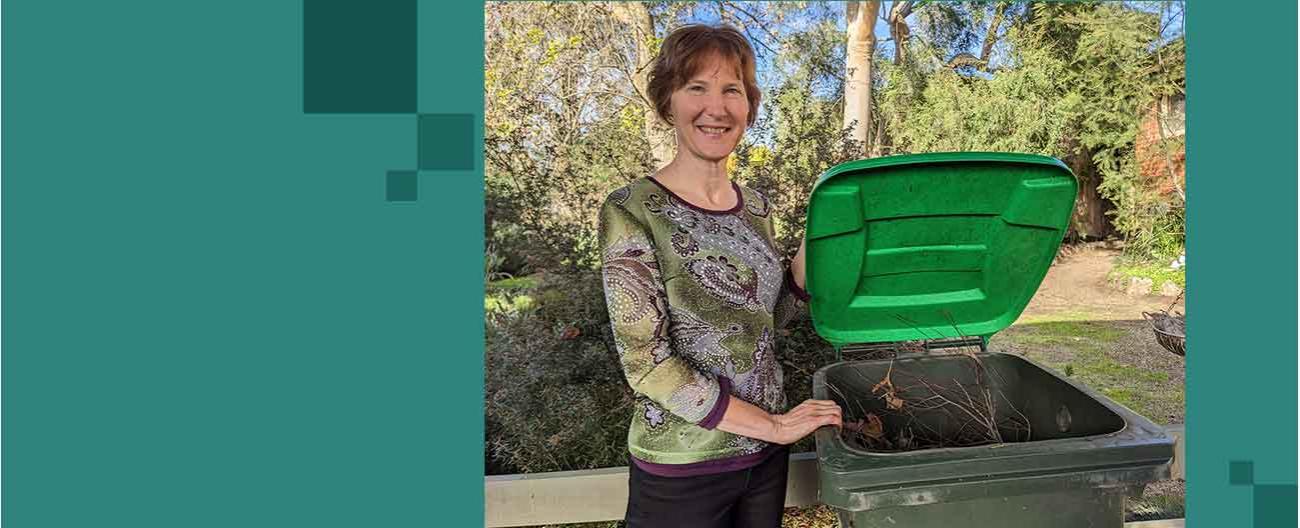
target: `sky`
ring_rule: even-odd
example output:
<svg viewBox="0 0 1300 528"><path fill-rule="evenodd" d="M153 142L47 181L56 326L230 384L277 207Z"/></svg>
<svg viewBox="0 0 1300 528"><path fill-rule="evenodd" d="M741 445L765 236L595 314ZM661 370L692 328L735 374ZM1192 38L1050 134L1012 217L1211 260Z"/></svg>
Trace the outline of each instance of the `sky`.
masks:
<svg viewBox="0 0 1300 528"><path fill-rule="evenodd" d="M1166 39L1174 38L1182 34L1183 11L1181 0L1172 7L1166 18L1164 35ZM1128 1L1124 4L1134 8L1154 13L1160 12L1162 2L1156 1ZM714 24L720 21L716 10L705 9L690 21L699 23ZM889 37L889 26L882 17L878 16L876 20L875 33L880 43L884 44ZM845 2L825 2L833 11L843 13ZM888 12L893 2L886 1L882 3L882 12ZM975 55L979 54L978 46L973 46L968 52ZM844 29L845 21L841 18L838 23L839 28ZM762 62L770 62L768 57L759 57ZM885 46L887 55L892 55L892 50ZM769 64L760 64L758 68L763 69ZM742 5L750 4L754 2L738 2ZM763 50L758 50L760 55L764 55Z"/></svg>
<svg viewBox="0 0 1300 528"><path fill-rule="evenodd" d="M1182 2L1178 1L1166 16L1164 35L1166 39L1174 38L1182 34ZM758 57L757 72L760 86L771 86L775 79L772 73L772 56L763 49L756 50ZM886 43L889 36L889 26L882 17L878 16L876 21L875 32L886 56L892 56L894 50ZM714 24L719 22L718 12L714 9L701 9L691 21L699 23ZM1124 3L1134 8L1155 13L1161 12L1161 1L1129 1ZM844 2L824 2L833 12L844 13ZM882 13L887 13L894 2L882 1ZM978 43L966 51L978 57L980 51ZM845 26L845 20L841 17L837 24L842 31ZM800 24L797 16L792 24ZM754 2L739 2L742 6Z"/></svg>
<svg viewBox="0 0 1300 528"><path fill-rule="evenodd" d="M773 55L762 49L756 49L757 63L756 67L759 86L770 87L779 79L773 71ZM1170 9L1166 17L1164 38L1169 39L1182 35L1183 10L1181 0ZM889 36L889 27L884 18L877 16L875 31L879 44L883 49L886 56L892 56L893 51L887 40ZM720 19L716 9L700 9L689 22L709 24L717 24ZM1163 6L1161 1L1128 1L1124 4L1134 8L1158 14ZM825 6L833 12L844 13L844 2L824 2ZM892 1L882 1L882 13L887 13L893 3ZM981 53L977 42L967 52L977 56ZM791 24L797 28L802 22L796 14ZM844 30L846 23L841 16L838 21L839 29ZM758 138L760 143L766 143L765 138ZM754 2L738 2L743 6Z"/></svg>

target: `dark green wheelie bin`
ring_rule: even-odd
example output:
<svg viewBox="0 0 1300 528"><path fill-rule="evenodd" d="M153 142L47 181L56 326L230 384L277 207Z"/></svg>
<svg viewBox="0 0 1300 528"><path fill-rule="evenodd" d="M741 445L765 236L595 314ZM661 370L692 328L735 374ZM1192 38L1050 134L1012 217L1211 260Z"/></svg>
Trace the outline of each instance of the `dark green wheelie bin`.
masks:
<svg viewBox="0 0 1300 528"><path fill-rule="evenodd" d="M836 346L837 353L887 348L919 351L884 359L840 361L818 370L813 380L813 397L838 401L848 422L878 417L883 431L916 430L939 438L960 436L972 422L953 418L961 413L913 405L939 392L918 394L916 383L900 394L903 407L893 408L876 385L892 375L901 386L904 375L949 387L989 390L984 400L998 425L1001 442L965 447L876 449L848 440L843 432L824 427L816 433L820 500L836 510L844 527L1122 527L1125 498L1153 481L1167 478L1175 444L1162 428L1102 395L1021 356L987 351L988 337L1014 323L1040 285L1065 234L1077 191L1077 182L1064 163L1049 157L1000 153L940 153L879 158L841 164L824 173L810 197L807 232L807 287L812 295L811 312L816 331Z"/></svg>

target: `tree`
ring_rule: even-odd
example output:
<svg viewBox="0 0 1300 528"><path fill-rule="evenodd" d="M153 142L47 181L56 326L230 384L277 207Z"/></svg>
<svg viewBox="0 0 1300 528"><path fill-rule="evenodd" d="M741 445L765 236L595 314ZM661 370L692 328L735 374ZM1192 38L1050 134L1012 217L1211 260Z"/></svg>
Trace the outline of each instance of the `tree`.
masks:
<svg viewBox="0 0 1300 528"><path fill-rule="evenodd" d="M874 25L882 3L878 0L850 1L845 3L847 27L846 53L847 79L845 90L845 105L843 117L843 126L851 131L851 137L864 145L862 153L864 157L869 156L871 151L869 133L872 128L872 69L876 44Z"/></svg>
<svg viewBox="0 0 1300 528"><path fill-rule="evenodd" d="M599 4L485 3L485 169L487 204L492 223L488 227L489 244L507 253L508 261L525 261L533 269L589 268L595 261L596 208L610 191L654 169L646 134L645 105L628 75L635 60L634 40L603 5Z"/></svg>
<svg viewBox="0 0 1300 528"><path fill-rule="evenodd" d="M647 4L640 2L616 2L611 5L611 9L630 32L633 44L630 48L629 59L624 64L624 68L644 106L643 112L644 127L646 139L650 146L653 163L656 169L667 165L672 159L675 146L675 137L671 128L659 119L648 93L649 78L657 52L656 21Z"/></svg>
<svg viewBox="0 0 1300 528"><path fill-rule="evenodd" d="M1153 255L1175 250L1182 239L1163 235L1181 223L1181 204L1159 196L1138 178L1135 148L1139 119L1161 97L1181 95L1181 43L1166 4L1164 17L1146 5L1086 2L1065 4L927 3L914 7L907 32L891 18L895 34L911 35L893 61L880 64L883 79L876 95L879 121L883 121L894 152L923 152L939 150L1003 150L1041 153L1061 158L1071 166L1081 183L1071 230L1076 237L1100 238L1117 230L1130 240L1131 253ZM896 3L889 11L896 14L903 8Z"/></svg>

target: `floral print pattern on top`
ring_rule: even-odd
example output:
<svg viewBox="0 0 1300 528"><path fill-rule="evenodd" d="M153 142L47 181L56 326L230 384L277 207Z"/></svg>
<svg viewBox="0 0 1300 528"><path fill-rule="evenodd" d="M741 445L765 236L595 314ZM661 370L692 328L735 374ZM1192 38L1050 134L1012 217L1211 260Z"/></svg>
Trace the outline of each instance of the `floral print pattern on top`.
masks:
<svg viewBox="0 0 1300 528"><path fill-rule="evenodd" d="M653 251L646 240L634 237L615 244L606 251L603 268L604 291L607 305L621 324L633 324L648 318L653 322L653 332L656 337L666 336L665 327L667 302L658 284L660 280L657 263L641 258ZM668 356L668 347L661 346L663 339L656 339L647 343L657 364ZM627 346L616 346L620 356L626 352ZM616 332L615 341L619 338Z"/></svg>
<svg viewBox="0 0 1300 528"><path fill-rule="evenodd" d="M743 329L738 323L731 323L721 327L711 324L696 316L683 307L670 307L672 321L670 331L673 347L678 350L691 350L696 352L689 357L692 363L715 374L723 375L733 379L736 377L736 369L731 352L722 345L723 340L741 333Z"/></svg>
<svg viewBox="0 0 1300 528"><path fill-rule="evenodd" d="M688 261L687 270L716 297L723 301L753 311L761 308L772 314L780 289L784 269L770 241L761 236L741 214L708 215L695 211L674 196L650 195L645 204L647 211L662 216L676 225L679 231L689 234L692 241L723 254ZM677 254L684 257L692 256L680 250Z"/></svg>
<svg viewBox="0 0 1300 528"><path fill-rule="evenodd" d="M776 250L769 202L757 192L738 186L741 204L729 211L698 211L650 179L641 179L613 193L601 209L600 241L607 301L615 343L628 382L635 392L636 405L628 435L629 449L638 460L656 464L679 465L721 461L762 451L768 443L714 429L727 397L739 398L772 413L785 412L783 378L774 340L777 326L806 311L806 304L786 280L786 270Z"/></svg>

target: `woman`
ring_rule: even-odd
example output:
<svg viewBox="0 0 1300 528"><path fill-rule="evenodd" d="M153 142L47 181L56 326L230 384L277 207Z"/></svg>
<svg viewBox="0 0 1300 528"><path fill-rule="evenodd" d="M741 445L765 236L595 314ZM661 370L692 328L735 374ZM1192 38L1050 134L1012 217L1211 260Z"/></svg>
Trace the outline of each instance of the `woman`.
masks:
<svg viewBox="0 0 1300 528"><path fill-rule="evenodd" d="M684 26L665 39L647 90L659 116L674 127L678 146L675 158L663 169L612 193L602 207L600 232L605 290L620 361L637 400L629 437L630 465L628 527L780 526L786 485L787 446L823 426L841 426L840 408L831 401L808 400L785 413L781 368L774 355L775 331L805 308L802 246L787 269L775 249L772 213L766 197L730 181L725 162L752 123L760 100L752 48L738 31L726 27Z"/></svg>

